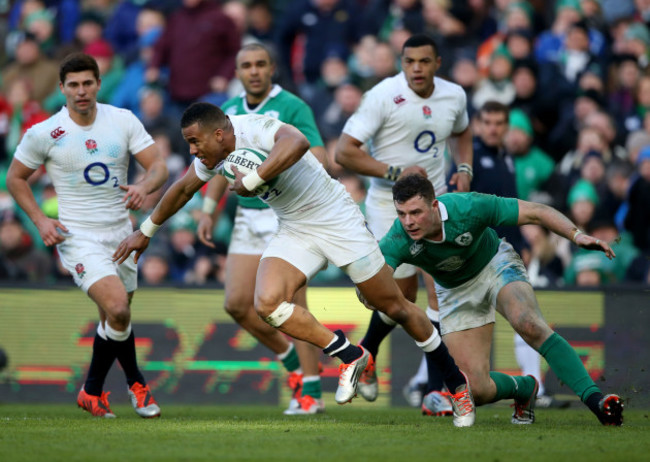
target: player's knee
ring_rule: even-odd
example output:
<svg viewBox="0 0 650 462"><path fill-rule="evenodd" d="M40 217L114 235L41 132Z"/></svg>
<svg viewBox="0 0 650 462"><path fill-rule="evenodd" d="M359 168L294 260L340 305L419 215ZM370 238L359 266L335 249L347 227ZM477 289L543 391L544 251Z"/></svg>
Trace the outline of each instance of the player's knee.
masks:
<svg viewBox="0 0 650 462"><path fill-rule="evenodd" d="M131 314L128 305L117 306L110 310L111 311L107 310L107 314L108 318L113 326L114 326L119 330L125 330L130 323L130 318Z"/></svg>
<svg viewBox="0 0 650 462"><path fill-rule="evenodd" d="M237 322L245 317L249 310L253 309L253 301L249 295L234 294L226 297L224 308L227 313Z"/></svg>
<svg viewBox="0 0 650 462"><path fill-rule="evenodd" d="M377 310L383 313L391 319L396 322L400 324L405 323L409 316L407 306L405 303L401 303L397 300L390 300L383 303L379 306L376 306Z"/></svg>
<svg viewBox="0 0 650 462"><path fill-rule="evenodd" d="M514 326L516 331L527 343L535 348L539 347L543 342L546 339L551 335L552 331L548 325L540 318L532 317L527 317L519 322Z"/></svg>
<svg viewBox="0 0 650 462"><path fill-rule="evenodd" d="M277 328L281 326L286 320L290 318L294 311L295 304L284 301L277 305L274 309L270 310L262 311L258 309L258 313L262 319L270 325Z"/></svg>

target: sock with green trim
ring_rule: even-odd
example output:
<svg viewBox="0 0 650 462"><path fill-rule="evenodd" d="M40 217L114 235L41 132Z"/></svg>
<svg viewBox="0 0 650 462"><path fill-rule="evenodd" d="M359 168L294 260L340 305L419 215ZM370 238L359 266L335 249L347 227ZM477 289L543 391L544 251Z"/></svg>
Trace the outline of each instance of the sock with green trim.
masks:
<svg viewBox="0 0 650 462"><path fill-rule="evenodd" d="M303 376L303 384L302 395L308 395L315 399L320 399L322 396L321 381L320 376Z"/></svg>
<svg viewBox="0 0 650 462"><path fill-rule="evenodd" d="M300 368L300 364L298 355L293 343L290 343L289 349L285 352L281 354L277 355L277 357L283 364L285 368L288 372L292 372L296 371Z"/></svg>
<svg viewBox="0 0 650 462"><path fill-rule="evenodd" d="M595 393L602 393L588 373L578 355L568 342L557 333L553 333L540 347L539 352L545 359L560 381L568 385L581 400L586 403L588 398Z"/></svg>
<svg viewBox="0 0 650 462"><path fill-rule="evenodd" d="M530 376L513 376L494 371L489 372L491 379L496 383L496 394L492 401L495 402L504 399L514 398L516 400L521 401L528 400L534 390L535 384L535 379Z"/></svg>

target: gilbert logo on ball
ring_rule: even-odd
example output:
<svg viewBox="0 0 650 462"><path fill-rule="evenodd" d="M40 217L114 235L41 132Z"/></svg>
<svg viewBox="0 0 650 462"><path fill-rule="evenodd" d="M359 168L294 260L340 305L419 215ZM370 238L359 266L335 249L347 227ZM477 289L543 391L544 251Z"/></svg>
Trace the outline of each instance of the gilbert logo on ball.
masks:
<svg viewBox="0 0 650 462"><path fill-rule="evenodd" d="M250 148L240 148L230 153L223 162L223 174L230 184L233 184L235 180L235 176L232 168L234 167L245 176L246 175L256 170L267 157L265 154ZM262 184L252 192L256 195L260 195L266 192L270 187L266 184Z"/></svg>

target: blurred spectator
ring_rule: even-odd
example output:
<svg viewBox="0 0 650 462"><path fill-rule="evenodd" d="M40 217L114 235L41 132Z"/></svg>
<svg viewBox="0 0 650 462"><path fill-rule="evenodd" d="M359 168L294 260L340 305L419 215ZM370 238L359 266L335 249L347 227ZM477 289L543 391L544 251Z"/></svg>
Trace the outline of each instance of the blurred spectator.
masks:
<svg viewBox="0 0 650 462"><path fill-rule="evenodd" d="M586 180L582 179L576 182L569 191L567 202L570 212L570 216L578 227L583 230L586 230L594 216L594 213L599 201L598 195L594 186Z"/></svg>
<svg viewBox="0 0 650 462"><path fill-rule="evenodd" d="M451 80L461 86L465 90L467 102L471 102L474 94L475 89L479 81L479 75L475 60L469 57L462 57L455 61L451 71ZM470 103L468 106L468 115L470 119L472 119L477 109Z"/></svg>
<svg viewBox="0 0 650 462"><path fill-rule="evenodd" d="M363 11L363 33L377 36L379 40L387 40L391 30L399 28L405 28L414 33L422 32L423 26L422 8L419 0L369 0Z"/></svg>
<svg viewBox="0 0 650 462"><path fill-rule="evenodd" d="M26 130L35 124L46 120L49 116L36 101L32 100L31 83L25 78L12 80L7 91L7 96L6 100L0 96L0 138L4 140L4 152L6 152L6 159L0 156L0 160L6 162L12 158L16 148Z"/></svg>
<svg viewBox="0 0 650 462"><path fill-rule="evenodd" d="M139 91L139 117L145 128L149 133L158 132L164 132L168 137L170 141L172 151L181 154L186 164L189 164L191 159L188 146L182 135L179 125L179 121L175 118L168 115L164 112L165 96L163 90L155 86L146 86Z"/></svg>
<svg viewBox="0 0 650 462"><path fill-rule="evenodd" d="M616 124L609 113L604 111L595 111L587 116L584 120L584 127L593 128L601 134L606 145L606 149L603 153L605 157L605 161L609 164L613 160L627 160L628 154L624 147L619 144L619 139L624 140L624 137L619 137Z"/></svg>
<svg viewBox="0 0 650 462"><path fill-rule="evenodd" d="M530 247L530 260L527 266L527 271L531 285L535 288L554 287L563 282L564 266L562 261L556 253L556 243L548 229L538 225L525 225L521 227L522 234Z"/></svg>
<svg viewBox="0 0 650 462"><path fill-rule="evenodd" d="M253 0L250 4L248 14L248 33L252 35L257 41L261 42L268 47L274 48L274 44L273 40L274 36L274 19L269 4L268 0Z"/></svg>
<svg viewBox="0 0 650 462"><path fill-rule="evenodd" d="M618 55L614 57L614 67L611 80L609 85L610 89L609 94L609 105L613 117L617 120L619 128L624 136L629 132L637 130L641 128L641 122L636 113L637 87L641 74L636 59L631 55Z"/></svg>
<svg viewBox="0 0 650 462"><path fill-rule="evenodd" d="M633 183L630 189L628 198L629 206L625 220L625 228L629 230L633 237L634 245L642 251L646 256L650 255L650 151L650 146L647 146L640 151L636 161L638 177Z"/></svg>
<svg viewBox="0 0 650 462"><path fill-rule="evenodd" d="M512 68L512 61L508 54L502 51L498 51L493 54L489 69L489 76L478 83L476 90L472 98L472 104L476 109L480 108L489 101L496 101L507 106L515 100L515 88L511 80Z"/></svg>
<svg viewBox="0 0 650 462"><path fill-rule="evenodd" d="M336 139L340 135L347 120L358 108L363 94L361 90L354 85L345 83L337 87L334 93L334 98L317 120L318 126L323 139L327 140Z"/></svg>
<svg viewBox="0 0 650 462"><path fill-rule="evenodd" d="M34 247L33 239L22 226L20 221L11 210L5 210L0 216L0 279L5 279L35 282L45 282L52 273L52 260L48 254Z"/></svg>
<svg viewBox="0 0 650 462"><path fill-rule="evenodd" d="M636 57L639 67L643 69L648 68L649 63L650 41L650 32L645 24L636 22L628 25L624 32L619 50L624 53L630 54Z"/></svg>
<svg viewBox="0 0 650 462"><path fill-rule="evenodd" d="M84 47L91 43L97 42L103 38L105 24L105 20L102 14L94 10L86 10L80 15L79 20L74 29L74 34L71 40L66 41L63 46L57 48L54 57L58 59L62 59L69 54L83 51Z"/></svg>
<svg viewBox="0 0 650 462"><path fill-rule="evenodd" d="M57 88L59 79L58 74L58 65L53 61L43 55L39 48L39 45L34 35L30 33L23 33L16 47L15 61L4 68L2 72L2 88L5 93L14 81L18 79L26 79L30 86L34 100L40 103L53 91Z"/></svg>
<svg viewBox="0 0 650 462"><path fill-rule="evenodd" d="M171 257L171 253L168 248L168 243L159 243L155 245L151 245L146 253L142 257L142 261L140 265L140 275L142 280L149 285L158 285L168 281L169 279L170 268L168 262Z"/></svg>
<svg viewBox="0 0 650 462"><path fill-rule="evenodd" d="M636 165L639 153L644 146L650 146L650 132L644 130L640 130L629 134L626 140L625 147L628 154L628 162L632 165Z"/></svg>
<svg viewBox="0 0 650 462"><path fill-rule="evenodd" d="M168 88L172 101L177 106L173 109L179 114L189 104L211 93L224 94L235 72L235 56L241 44L241 38L234 24L217 3L210 0L183 0L183 5L171 15L160 39L156 44L154 55L146 75L146 82L151 83L158 81L160 77L161 67L168 66L170 74Z"/></svg>
<svg viewBox="0 0 650 462"><path fill-rule="evenodd" d="M334 95L336 90L340 85L349 81L350 79L349 71L345 60L342 56L336 53L332 53L323 61L319 80L316 84L302 87L302 96L312 109L317 120L321 116L334 99Z"/></svg>
<svg viewBox="0 0 650 462"><path fill-rule="evenodd" d="M399 61L392 48L387 42L373 42L370 47L365 68L359 66L360 62L359 57L355 52L355 68L353 72L351 68L351 80L364 92L368 90L378 83L386 78L396 75L399 71ZM357 48L359 51L363 50L361 43ZM365 38L361 40L367 44L368 40Z"/></svg>
<svg viewBox="0 0 650 462"><path fill-rule="evenodd" d="M47 10L54 13L56 20L58 41L61 43L67 43L73 39L74 29L80 17L81 6L79 0L49 0L47 3ZM12 8L9 17L9 30L19 30L22 20L32 12L45 9L46 3L39 0L17 0L12 3Z"/></svg>
<svg viewBox="0 0 650 462"><path fill-rule="evenodd" d="M143 4L143 0L121 0L112 11L107 21L104 36L108 41L116 53L123 56L136 55L133 50L138 48L138 43L139 35L137 29L137 20Z"/></svg>
<svg viewBox="0 0 650 462"><path fill-rule="evenodd" d="M298 85L314 86L318 81L322 64L332 53L339 55L343 60L347 60L350 48L360 40L362 31L358 24L358 19L360 15L356 2L352 0L298 0L292 4L290 9L284 13L278 32L277 42L279 47L280 58L279 63ZM300 95L308 100L307 94L301 89Z"/></svg>
<svg viewBox="0 0 650 462"><path fill-rule="evenodd" d="M512 109L509 116L509 129L505 138L505 146L509 154L513 156L514 161L517 192L517 197L528 201L541 202L540 193L542 186L552 174L555 166L554 161L543 151L533 144L534 137L532 125L527 115L519 109ZM542 202L549 202L549 199Z"/></svg>

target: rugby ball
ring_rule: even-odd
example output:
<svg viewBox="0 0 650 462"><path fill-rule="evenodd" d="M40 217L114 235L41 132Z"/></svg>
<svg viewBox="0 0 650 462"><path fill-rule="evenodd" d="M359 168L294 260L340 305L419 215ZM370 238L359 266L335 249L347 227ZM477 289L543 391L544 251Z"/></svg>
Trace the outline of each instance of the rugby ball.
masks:
<svg viewBox="0 0 650 462"><path fill-rule="evenodd" d="M235 180L235 176L232 168L235 167L241 173L245 175L256 170L266 158L267 156L259 151L248 148L240 148L230 153L223 162L222 168L223 174L230 184L233 184ZM270 185L262 184L252 192L256 195L261 195L268 191Z"/></svg>

